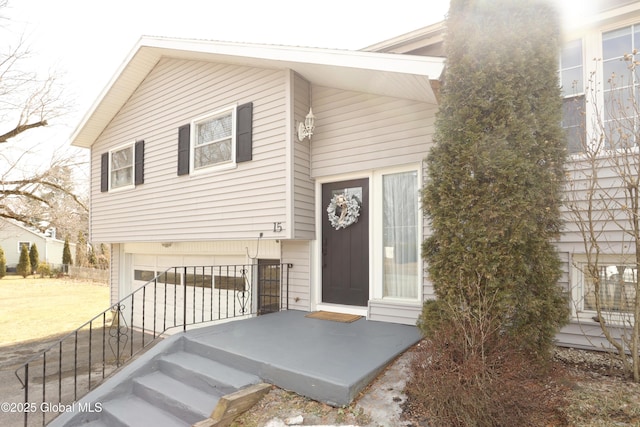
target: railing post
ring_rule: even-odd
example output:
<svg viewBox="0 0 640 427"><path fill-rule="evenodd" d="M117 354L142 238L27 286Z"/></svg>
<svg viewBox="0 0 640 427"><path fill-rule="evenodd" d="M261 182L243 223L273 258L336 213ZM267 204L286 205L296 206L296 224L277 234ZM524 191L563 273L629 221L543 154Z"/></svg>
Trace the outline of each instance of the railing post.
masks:
<svg viewBox="0 0 640 427"><path fill-rule="evenodd" d="M25 388L24 401L25 403L29 402L29 363L25 364L25 369L24 390ZM24 411L24 427L28 427L28 417L29 411ZM43 385L44 383L44 378L43 380Z"/></svg>
<svg viewBox="0 0 640 427"><path fill-rule="evenodd" d="M286 284L286 309L289 310L289 275L290 273L289 271L292 267L293 269L293 264L289 263L287 265Z"/></svg>
<svg viewBox="0 0 640 427"><path fill-rule="evenodd" d="M186 331L187 317L187 288L186 283L187 267L184 267L183 274L181 280L183 287L183 331Z"/></svg>

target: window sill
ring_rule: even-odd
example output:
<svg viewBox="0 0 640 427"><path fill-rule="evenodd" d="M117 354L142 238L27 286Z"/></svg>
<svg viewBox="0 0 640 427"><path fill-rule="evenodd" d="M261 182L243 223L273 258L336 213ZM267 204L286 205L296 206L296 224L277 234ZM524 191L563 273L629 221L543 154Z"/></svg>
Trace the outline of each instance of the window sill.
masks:
<svg viewBox="0 0 640 427"><path fill-rule="evenodd" d="M602 318L603 317L606 325L617 327L628 327L630 322L634 319L632 314L623 314L615 312L603 312ZM601 322L596 321L597 317L597 313L594 311L582 311L572 316L571 320L575 322L582 323L587 323L597 325Z"/></svg>
<svg viewBox="0 0 640 427"><path fill-rule="evenodd" d="M229 162L221 164L202 168L198 169L194 169L190 171L190 176L197 176L214 174L227 171L232 170L237 168L237 162Z"/></svg>
<svg viewBox="0 0 640 427"><path fill-rule="evenodd" d="M131 184L129 185L113 188L111 188L107 191L110 193L115 193L135 189L136 186L134 184Z"/></svg>
<svg viewBox="0 0 640 427"><path fill-rule="evenodd" d="M380 298L372 299L369 301L373 303L394 305L401 306L412 306L421 307L422 303L419 299L394 297L384 297Z"/></svg>

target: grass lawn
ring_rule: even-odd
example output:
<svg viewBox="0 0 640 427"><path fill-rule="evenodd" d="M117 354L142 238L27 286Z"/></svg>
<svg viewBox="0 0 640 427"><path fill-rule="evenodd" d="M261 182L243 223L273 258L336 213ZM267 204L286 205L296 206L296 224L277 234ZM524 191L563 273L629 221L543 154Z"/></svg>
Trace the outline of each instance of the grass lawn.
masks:
<svg viewBox="0 0 640 427"><path fill-rule="evenodd" d="M62 334L74 330L95 316L109 307L109 288L106 284L80 281L67 278L60 279L42 278L31 276L25 279L20 276L6 276L0 280L0 346Z"/></svg>

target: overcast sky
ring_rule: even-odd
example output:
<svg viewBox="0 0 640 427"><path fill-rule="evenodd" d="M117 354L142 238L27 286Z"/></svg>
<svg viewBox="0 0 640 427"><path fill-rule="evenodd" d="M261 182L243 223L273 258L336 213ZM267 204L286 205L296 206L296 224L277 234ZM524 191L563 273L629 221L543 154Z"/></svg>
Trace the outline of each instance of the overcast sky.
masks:
<svg viewBox="0 0 640 427"><path fill-rule="evenodd" d="M348 0L298 1L286 0L108 0L9 0L8 7L0 13L9 20L12 35L25 34L39 68L54 68L62 75L65 90L75 101L76 111L57 124L57 128L30 133L30 140L46 132L49 146L64 143L141 36L146 35L232 41L350 49L358 49L442 20L448 9L448 0L396 0L390 1Z"/></svg>

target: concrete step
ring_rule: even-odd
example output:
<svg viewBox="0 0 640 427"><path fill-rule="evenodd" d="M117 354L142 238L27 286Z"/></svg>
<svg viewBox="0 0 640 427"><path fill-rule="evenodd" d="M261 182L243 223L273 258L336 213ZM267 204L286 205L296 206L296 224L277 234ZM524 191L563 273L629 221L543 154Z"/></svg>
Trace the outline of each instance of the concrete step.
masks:
<svg viewBox="0 0 640 427"><path fill-rule="evenodd" d="M112 425L108 424L103 420L105 419L97 419L92 421L77 423L72 426L93 427L112 427Z"/></svg>
<svg viewBox="0 0 640 427"><path fill-rule="evenodd" d="M183 347L185 352L203 357L207 359L214 360L221 364L242 372L248 373L252 375L260 375L262 364L258 361L252 359L229 351L211 346L205 342L201 342L198 337L190 336L184 336Z"/></svg>
<svg viewBox="0 0 640 427"><path fill-rule="evenodd" d="M260 378L256 376L233 368L229 366L215 361L202 356L184 351L179 351L174 353L163 355L158 362L158 366L162 372L182 382L193 386L205 392L216 391L220 391L223 395L234 392L241 388L260 382Z"/></svg>
<svg viewBox="0 0 640 427"><path fill-rule="evenodd" d="M179 419L164 410L153 405L141 398L130 394L104 403L103 408L103 416L100 421L104 422L108 427L146 427L151 426L174 427L188 427L192 424Z"/></svg>
<svg viewBox="0 0 640 427"><path fill-rule="evenodd" d="M191 424L198 422L210 416L222 394L213 390L207 393L158 371L133 379L133 394L158 408L170 413L177 418Z"/></svg>

